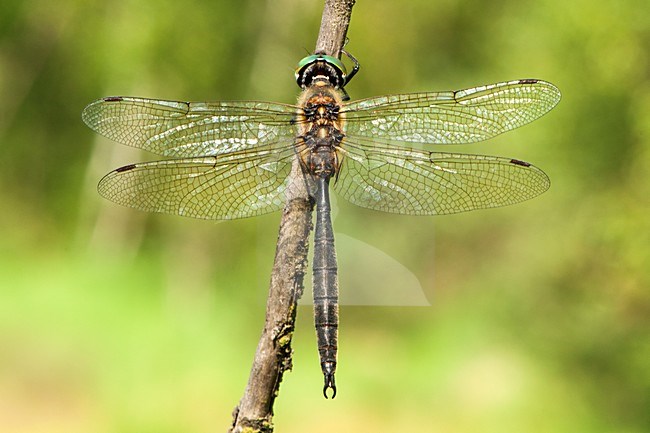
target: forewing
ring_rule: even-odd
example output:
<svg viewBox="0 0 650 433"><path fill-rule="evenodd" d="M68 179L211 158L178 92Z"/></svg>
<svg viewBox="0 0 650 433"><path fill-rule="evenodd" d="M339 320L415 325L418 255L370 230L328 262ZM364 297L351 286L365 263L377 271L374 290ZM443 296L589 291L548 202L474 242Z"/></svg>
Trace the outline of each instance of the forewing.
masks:
<svg viewBox="0 0 650 433"><path fill-rule="evenodd" d="M553 84L539 80L528 79L493 84L456 91L389 95L360 100L346 105L344 109L346 120L346 135L353 140L357 137L364 137L386 142L403 142L433 144L471 143L485 140L533 121L551 110L559 101L561 96L560 92Z"/></svg>
<svg viewBox="0 0 650 433"><path fill-rule="evenodd" d="M292 122L296 108L290 105L252 101L230 102L183 102L127 97L108 97L93 102L84 109L82 116L85 123L92 129L108 138L126 145L147 150L160 155L179 158L217 155L250 149L283 140L295 134Z"/></svg>
<svg viewBox="0 0 650 433"><path fill-rule="evenodd" d="M98 188L101 195L115 203L149 212L157 212L206 219L234 219L259 215L282 209L287 180L290 171L293 151L278 152L271 149L261 151L253 155L249 152L207 157L169 160L128 165L113 171L105 176L100 182Z"/></svg>
<svg viewBox="0 0 650 433"><path fill-rule="evenodd" d="M533 198L549 189L550 181L543 171L525 162L512 159L481 155L429 152L392 147L379 144L371 151L348 142L340 175L334 187L341 196L359 206L385 212L413 215L425 215L448 214L509 205Z"/></svg>

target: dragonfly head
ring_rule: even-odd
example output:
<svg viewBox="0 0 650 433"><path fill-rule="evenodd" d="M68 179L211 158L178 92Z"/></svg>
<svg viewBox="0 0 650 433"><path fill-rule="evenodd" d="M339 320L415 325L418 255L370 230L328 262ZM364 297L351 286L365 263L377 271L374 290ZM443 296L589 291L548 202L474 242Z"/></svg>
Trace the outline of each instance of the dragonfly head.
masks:
<svg viewBox="0 0 650 433"><path fill-rule="evenodd" d="M303 89L310 86L316 81L326 81L335 88L343 88L349 79L347 73L346 69L342 61L332 56L321 54L315 54L304 58L299 62L295 73L297 84Z"/></svg>

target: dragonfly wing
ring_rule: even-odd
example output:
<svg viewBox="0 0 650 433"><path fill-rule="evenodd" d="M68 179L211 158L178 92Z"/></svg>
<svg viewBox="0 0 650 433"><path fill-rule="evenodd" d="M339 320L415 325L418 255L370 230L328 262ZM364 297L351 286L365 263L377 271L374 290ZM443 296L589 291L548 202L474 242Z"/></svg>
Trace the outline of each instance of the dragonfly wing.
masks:
<svg viewBox="0 0 650 433"><path fill-rule="evenodd" d="M346 135L351 138L360 137L371 137L387 142L402 142L436 144L470 143L485 140L533 121L548 112L560 101L561 93L553 84L544 81L530 79L504 82L456 91L389 95L360 100L347 104L344 110L346 118Z"/></svg>
<svg viewBox="0 0 650 433"><path fill-rule="evenodd" d="M546 191L551 183L544 172L528 163L512 159L480 155L432 152L399 148L378 144L372 150L348 142L340 175L334 187L341 196L359 206L380 211L400 214L423 215L450 214L480 209L504 206L530 199Z"/></svg>
<svg viewBox="0 0 650 433"><path fill-rule="evenodd" d="M293 106L275 103L249 101L233 102L183 102L127 97L107 97L89 104L82 113L82 119L92 129L108 138L129 146L143 149L160 155L180 158L216 155L244 150L276 142L295 135L294 127L291 122L297 109Z"/></svg>
<svg viewBox="0 0 650 433"><path fill-rule="evenodd" d="M100 181L98 189L102 196L119 204L145 211L172 214L204 219L234 219L260 215L281 209L284 203L284 196L294 150L287 147L284 152L272 149L263 150L254 154L243 152L232 154L196 158L176 159L128 165L111 172Z"/></svg>

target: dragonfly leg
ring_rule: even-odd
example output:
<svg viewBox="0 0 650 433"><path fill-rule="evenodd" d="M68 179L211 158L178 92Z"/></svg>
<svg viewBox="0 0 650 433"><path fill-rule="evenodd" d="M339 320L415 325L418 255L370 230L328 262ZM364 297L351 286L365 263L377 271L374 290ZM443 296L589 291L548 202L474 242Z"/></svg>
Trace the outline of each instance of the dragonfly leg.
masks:
<svg viewBox="0 0 650 433"><path fill-rule="evenodd" d="M360 65L357 59L349 53L343 49L341 49L341 53L345 54L353 63L354 64L353 68L351 72L347 74L345 84L349 83L350 81L359 70L360 69Z"/></svg>

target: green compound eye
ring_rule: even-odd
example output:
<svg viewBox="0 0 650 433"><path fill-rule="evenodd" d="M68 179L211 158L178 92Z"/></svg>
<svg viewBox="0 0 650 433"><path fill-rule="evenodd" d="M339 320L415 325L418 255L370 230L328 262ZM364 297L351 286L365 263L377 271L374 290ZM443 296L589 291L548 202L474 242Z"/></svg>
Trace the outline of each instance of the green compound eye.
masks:
<svg viewBox="0 0 650 433"><path fill-rule="evenodd" d="M304 58L300 61L296 69L295 74L296 81L301 88L309 85L314 77L318 75L326 76L332 85L338 88L342 88L346 83L349 78L344 64L338 59L332 56L321 54L315 54Z"/></svg>
<svg viewBox="0 0 650 433"><path fill-rule="evenodd" d="M296 71L296 76L308 66L318 61L323 61L329 64L335 68L341 73L342 77L346 77L347 73L346 69L342 61L332 56L321 54L316 54L305 57L298 64Z"/></svg>

